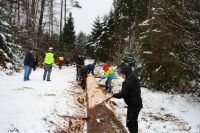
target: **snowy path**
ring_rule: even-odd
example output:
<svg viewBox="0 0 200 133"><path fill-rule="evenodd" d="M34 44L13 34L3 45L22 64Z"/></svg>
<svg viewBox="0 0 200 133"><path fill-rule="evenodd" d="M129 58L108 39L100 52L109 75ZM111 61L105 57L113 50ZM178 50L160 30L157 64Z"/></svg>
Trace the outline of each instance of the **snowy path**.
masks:
<svg viewBox="0 0 200 133"><path fill-rule="evenodd" d="M6 133L10 132L15 133L43 133L52 132L57 128L55 125L63 126L61 125L65 122L57 116L57 114L66 115L66 114L70 115L83 114L78 106L74 102L74 92L81 93L82 91L79 87L76 91L72 84L75 79L75 67L67 67L69 68L64 67L59 71L57 67L52 69L51 82L43 81L42 78L43 73L43 69L39 69L32 72L30 77L31 81L23 82L23 71L20 73L16 73L10 76L0 75L0 133Z"/></svg>

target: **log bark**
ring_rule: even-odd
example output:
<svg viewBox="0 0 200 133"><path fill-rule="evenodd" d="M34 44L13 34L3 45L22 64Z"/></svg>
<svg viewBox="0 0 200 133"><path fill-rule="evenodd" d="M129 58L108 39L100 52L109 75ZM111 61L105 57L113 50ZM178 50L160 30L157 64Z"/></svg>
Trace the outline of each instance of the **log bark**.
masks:
<svg viewBox="0 0 200 133"><path fill-rule="evenodd" d="M118 133L116 132L122 133L126 133L126 131L122 124L116 117L113 109L109 102L105 102L105 99L107 99L105 94L101 88L97 83L95 79L92 75L88 75L87 80L87 112L88 114L86 115L90 116L90 120L88 122L87 127L88 133L98 133L107 132Z"/></svg>

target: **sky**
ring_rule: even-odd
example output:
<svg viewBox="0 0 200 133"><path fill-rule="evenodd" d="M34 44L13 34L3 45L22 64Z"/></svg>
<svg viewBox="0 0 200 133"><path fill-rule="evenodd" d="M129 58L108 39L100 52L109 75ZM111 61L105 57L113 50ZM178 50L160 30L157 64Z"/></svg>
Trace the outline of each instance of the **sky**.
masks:
<svg viewBox="0 0 200 133"><path fill-rule="evenodd" d="M113 1L114 0L78 0L78 1L82 7L83 8L79 9L75 8L71 9L73 18L74 18L75 30L75 31L77 35L80 31L84 31L82 32L89 34L92 28L92 25L94 21L97 16L103 17L106 14L108 14L112 7Z"/></svg>

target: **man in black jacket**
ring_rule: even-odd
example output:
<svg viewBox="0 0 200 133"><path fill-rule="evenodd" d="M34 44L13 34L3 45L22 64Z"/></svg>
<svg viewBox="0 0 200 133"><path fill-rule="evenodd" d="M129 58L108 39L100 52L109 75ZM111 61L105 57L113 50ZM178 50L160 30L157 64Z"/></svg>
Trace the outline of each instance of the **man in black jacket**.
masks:
<svg viewBox="0 0 200 133"><path fill-rule="evenodd" d="M128 106L127 113L127 118L126 125L128 128L130 133L138 133L138 121L137 121L139 113L142 107L143 107L142 102L140 86L140 83L138 79L132 72L132 71L131 67L127 66L124 66L121 71L121 75L123 79L124 78L125 81L122 84L122 90L118 93L113 94L110 98L112 97L120 99L121 98L123 98L125 102Z"/></svg>
<svg viewBox="0 0 200 133"><path fill-rule="evenodd" d="M76 58L76 73L77 71L76 75L76 79L77 81L81 81L81 69L84 65L84 60L82 56L80 55L79 54Z"/></svg>

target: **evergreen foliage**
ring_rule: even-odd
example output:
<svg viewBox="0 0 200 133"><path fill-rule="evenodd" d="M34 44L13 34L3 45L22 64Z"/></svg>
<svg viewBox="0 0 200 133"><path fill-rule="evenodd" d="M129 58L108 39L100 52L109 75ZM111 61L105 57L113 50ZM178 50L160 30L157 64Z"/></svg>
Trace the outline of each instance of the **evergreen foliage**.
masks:
<svg viewBox="0 0 200 133"><path fill-rule="evenodd" d="M99 18L95 20L87 47L88 48L87 52L90 51L97 60L104 61L111 60L112 62L114 57L115 64L120 65L128 64L134 67L135 72L141 79L142 84L149 88L165 91L188 92L200 92L200 87L199 83L200 75L200 64L199 60L200 56L200 52L199 48L200 44L200 33L199 29L200 13L200 3L198 0L184 1L151 0L146 0L142 1L138 0L114 0L114 11L107 15L102 19Z"/></svg>
<svg viewBox="0 0 200 133"><path fill-rule="evenodd" d="M61 44L61 49L67 49L68 51L75 50L75 40L76 38L74 28L74 22L71 11L69 14L69 17L68 17L64 26L63 33L62 37L63 39L64 44L62 46Z"/></svg>
<svg viewBox="0 0 200 133"><path fill-rule="evenodd" d="M20 60L22 57L21 50L21 46L19 44L15 44L14 41L13 32L10 25L7 22L8 15L7 11L3 8L0 8L0 30L1 28L0 35L0 68L2 67L11 70L19 70L22 64L22 62L20 62Z"/></svg>
<svg viewBox="0 0 200 133"><path fill-rule="evenodd" d="M76 47L76 53L79 54L86 55L86 50L87 36L85 33L81 32L77 35L75 43Z"/></svg>
<svg viewBox="0 0 200 133"><path fill-rule="evenodd" d="M198 57L199 59L199 51L197 47L199 46L199 38L196 37L200 32L195 22L199 23L199 15L195 15L199 13L198 5L195 4L195 1L191 2L168 2L165 0L161 1L155 1L152 3L153 9L151 14L152 18L146 21L141 24L141 29L139 41L141 49L140 50L140 61L142 65L140 67L140 73L142 82L149 88L154 88L158 90L169 91L171 90L179 92L193 92L198 91L199 86L198 85L200 77L199 72L200 71ZM165 5L162 4L165 3Z"/></svg>
<svg viewBox="0 0 200 133"><path fill-rule="evenodd" d="M100 43L100 37L103 31L102 21L101 23L100 17L97 17L94 22L91 34L90 36L89 34L89 38L88 43L86 47L88 49L87 52L87 53L93 57L98 60L101 60L101 56L104 56L98 51L101 50L101 46L99 45Z"/></svg>
<svg viewBox="0 0 200 133"><path fill-rule="evenodd" d="M127 65L132 67L136 67L136 61L134 55L135 55L134 52L136 52L132 49L127 49L129 48L125 49L125 51L122 56L121 63L120 61L120 66L122 66Z"/></svg>

